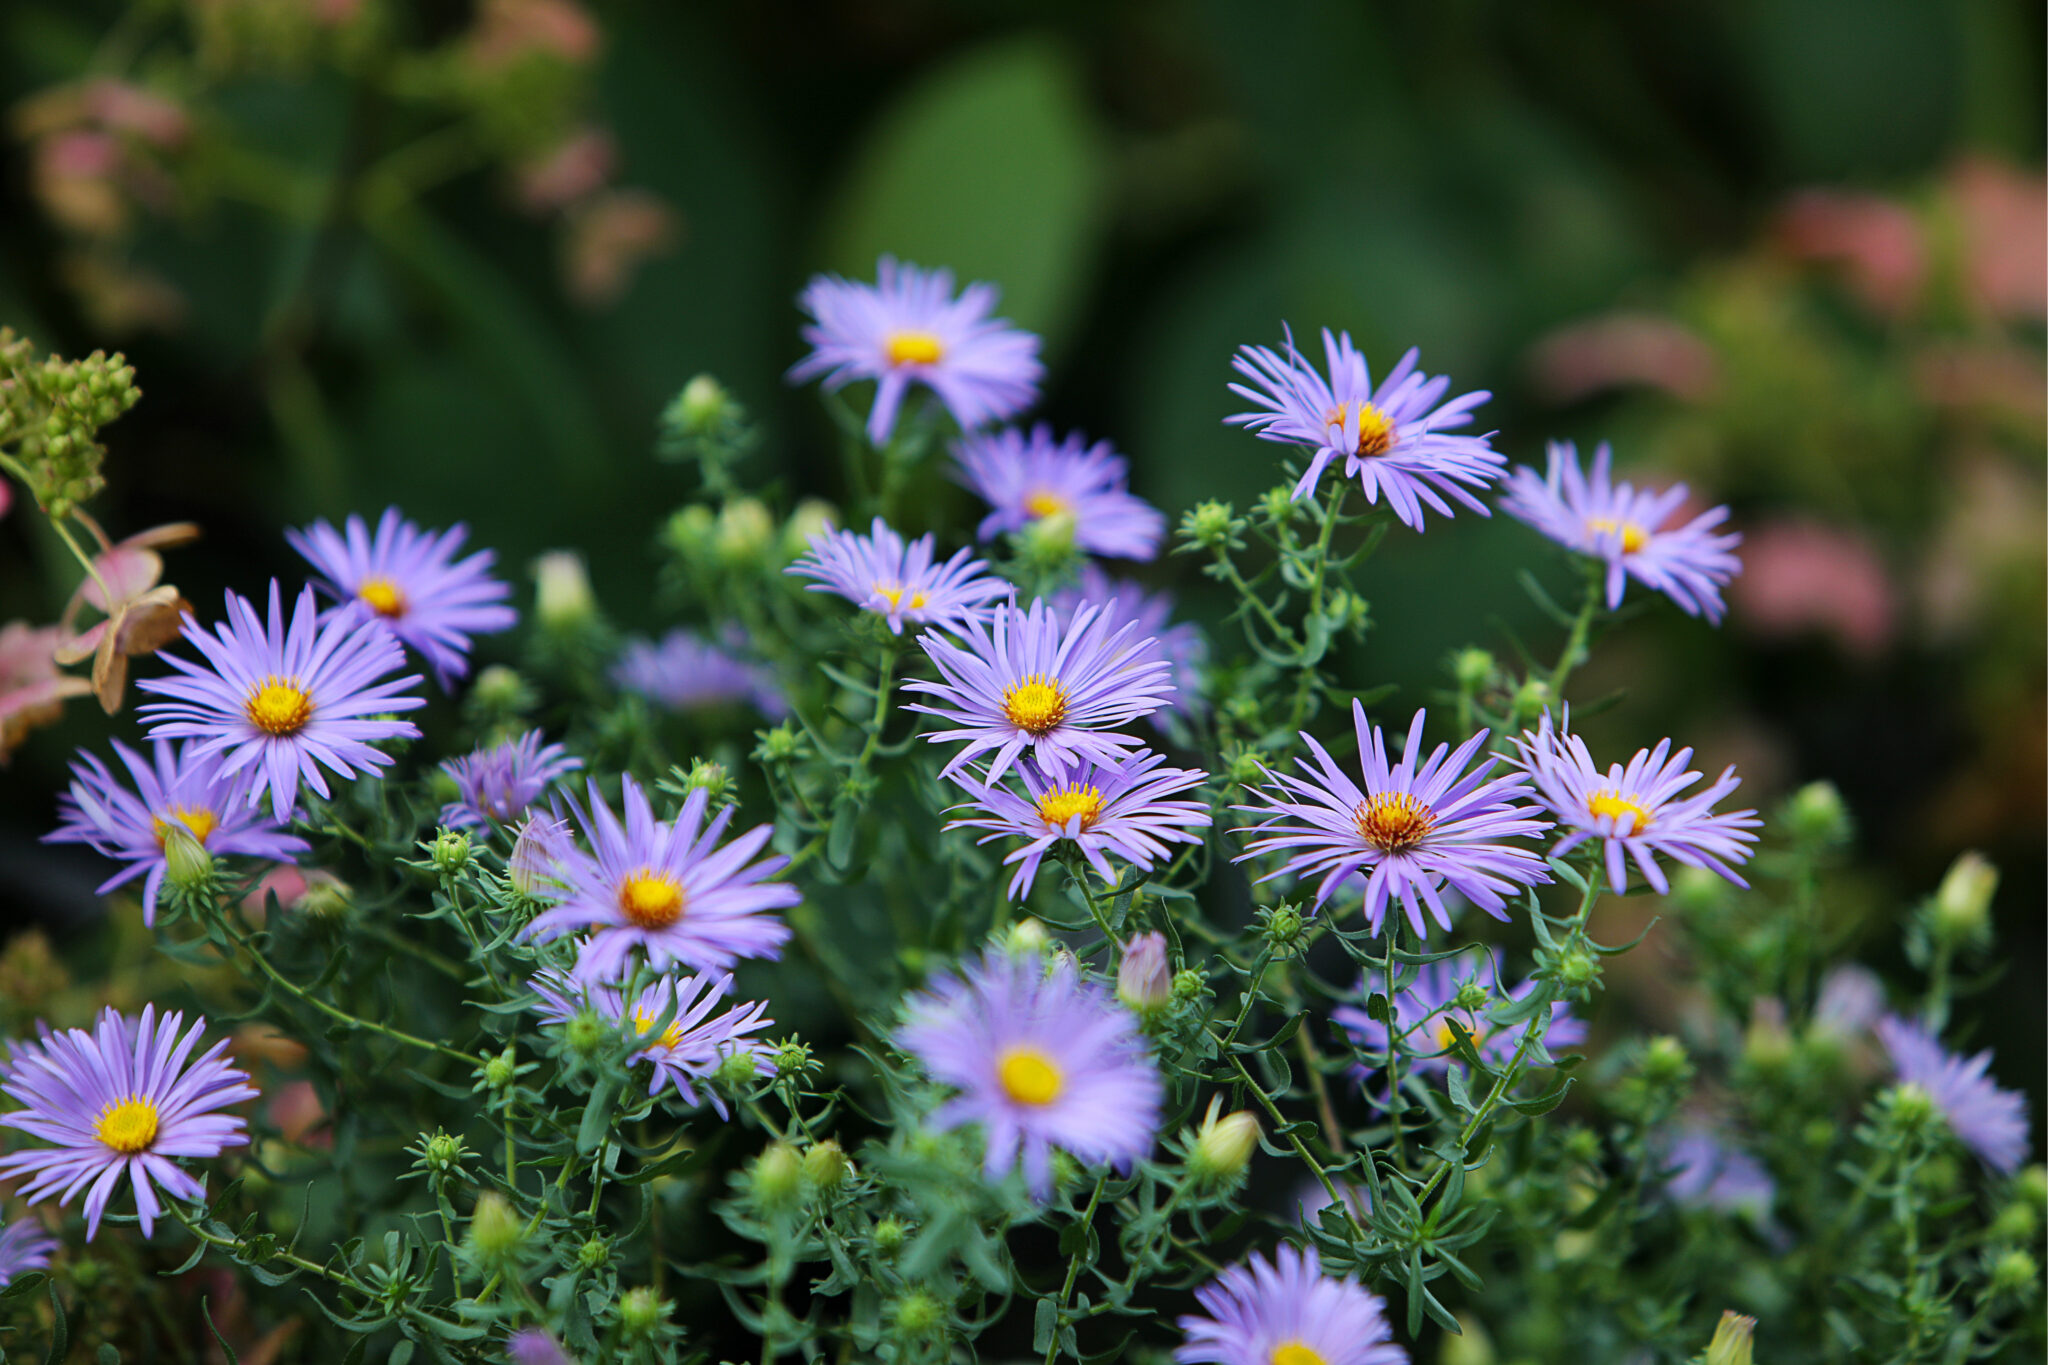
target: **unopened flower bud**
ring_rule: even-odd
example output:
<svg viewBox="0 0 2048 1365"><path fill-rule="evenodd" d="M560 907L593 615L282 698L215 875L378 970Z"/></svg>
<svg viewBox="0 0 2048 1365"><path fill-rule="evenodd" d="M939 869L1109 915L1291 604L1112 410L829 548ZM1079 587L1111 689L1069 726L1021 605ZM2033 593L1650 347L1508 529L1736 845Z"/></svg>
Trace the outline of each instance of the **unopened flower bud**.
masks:
<svg viewBox="0 0 2048 1365"><path fill-rule="evenodd" d="M773 1061L774 1068L777 1074L788 1077L801 1077L815 1068L809 1046L793 1035L777 1043Z"/></svg>
<svg viewBox="0 0 2048 1365"><path fill-rule="evenodd" d="M711 806L715 809L732 790L734 785L729 771L723 764L702 758L694 760L681 785L686 792L702 790L707 793Z"/></svg>
<svg viewBox="0 0 2048 1365"><path fill-rule="evenodd" d="M2039 1226L2039 1216L2033 1206L2022 1199L2006 1202L1992 1221L1989 1234L1991 1240L1998 1242L2020 1243L2031 1242Z"/></svg>
<svg viewBox="0 0 2048 1365"><path fill-rule="evenodd" d="M1031 957L1043 954L1051 943L1050 935L1045 925L1034 917L1027 917L1009 928L1006 946L1012 954L1021 957Z"/></svg>
<svg viewBox="0 0 2048 1365"><path fill-rule="evenodd" d="M212 856L201 841L181 820L159 821L166 864L166 876L173 886L189 891L203 888L213 875L215 864Z"/></svg>
<svg viewBox="0 0 2048 1365"><path fill-rule="evenodd" d="M1805 843L1822 844L1838 843L1850 833L1849 814L1840 792L1831 782L1817 781L1804 785L1792 795L1785 808L1786 820L1796 838Z"/></svg>
<svg viewBox="0 0 2048 1365"><path fill-rule="evenodd" d="M1998 869L1978 852L1973 850L1961 854L1947 871L1935 895L1931 923L1937 937L1951 944L1979 942L1988 934L1990 905L1999 880Z"/></svg>
<svg viewBox="0 0 2048 1365"><path fill-rule="evenodd" d="M1581 948L1572 947L1557 957L1557 980L1569 990L1583 990L1599 979L1600 965L1597 956Z"/></svg>
<svg viewBox="0 0 2048 1365"><path fill-rule="evenodd" d="M1670 903L1679 913L1696 916L1712 913L1730 900L1730 884L1717 874L1705 868L1693 867L1675 868L1671 881Z"/></svg>
<svg viewBox="0 0 2048 1365"><path fill-rule="evenodd" d="M1452 671L1459 688L1465 692L1477 692L1484 688L1492 677L1496 664L1494 656L1486 650L1475 648L1467 648L1458 652L1453 660Z"/></svg>
<svg viewBox="0 0 2048 1365"><path fill-rule="evenodd" d="M479 1199L471 1217L466 1244L472 1259L482 1265L501 1267L515 1256L525 1241L525 1228L518 1214L503 1197L488 1190Z"/></svg>
<svg viewBox="0 0 2048 1365"><path fill-rule="evenodd" d="M913 1290L895 1302L891 1311L897 1328L906 1337L927 1337L943 1325L945 1315L943 1305L931 1295L921 1290Z"/></svg>
<svg viewBox="0 0 2048 1365"><path fill-rule="evenodd" d="M1513 697L1513 710L1519 716L1539 716L1551 704L1552 694L1548 682L1542 679L1533 677L1525 679L1518 687Z"/></svg>
<svg viewBox="0 0 2048 1365"><path fill-rule="evenodd" d="M1645 1047L1641 1064L1644 1077L1653 1083L1663 1085L1676 1085L1688 1079L1693 1071L1688 1052L1679 1040L1668 1035L1660 1035L1651 1039Z"/></svg>
<svg viewBox="0 0 2048 1365"><path fill-rule="evenodd" d="M730 567L747 567L759 562L776 535L776 528L766 506L758 499L744 496L729 503L719 512L713 544L714 552L720 561Z"/></svg>
<svg viewBox="0 0 2048 1365"><path fill-rule="evenodd" d="M594 618L596 605L582 557L571 551L553 551L542 555L533 562L532 570L536 583L535 616L544 628L558 632L573 630Z"/></svg>
<svg viewBox="0 0 2048 1365"><path fill-rule="evenodd" d="M814 1190L830 1191L838 1188L852 1172L852 1164L836 1140L828 1139L813 1146L805 1153L802 1164L802 1172L805 1183Z"/></svg>
<svg viewBox="0 0 2048 1365"><path fill-rule="evenodd" d="M803 735L793 723L784 722L761 733L759 741L753 755L756 760L765 763L786 763L800 756L803 749Z"/></svg>
<svg viewBox="0 0 2048 1365"><path fill-rule="evenodd" d="M1063 510L1030 521L1017 533L1016 542L1020 557L1028 564L1044 573L1058 572L1076 556L1076 522L1072 513Z"/></svg>
<svg viewBox="0 0 2048 1365"><path fill-rule="evenodd" d="M533 691L520 674L510 667L495 664L486 667L478 673L469 693L470 700L476 705L493 713L518 714L531 708L535 701Z"/></svg>
<svg viewBox="0 0 2048 1365"><path fill-rule="evenodd" d="M488 1059L482 1069L486 1085L493 1090L504 1090L513 1083L517 1075L514 1048L509 1044L503 1052Z"/></svg>
<svg viewBox="0 0 2048 1365"><path fill-rule="evenodd" d="M585 1057L593 1055L605 1046L614 1036L614 1028L591 1009L585 1008L570 1018L564 1030L564 1037L574 1051Z"/></svg>
<svg viewBox="0 0 2048 1365"><path fill-rule="evenodd" d="M2034 1257L2021 1248L2013 1247L2008 1249L1998 1256L1992 1267L1992 1288L1994 1292L2015 1292L2037 1284L2040 1274L2040 1268Z"/></svg>
<svg viewBox="0 0 2048 1365"><path fill-rule="evenodd" d="M726 1094L737 1097L745 1095L751 1091L760 1073L760 1067L757 1055L750 1051L735 1051L722 1058L713 1074L713 1083Z"/></svg>
<svg viewBox="0 0 2048 1365"><path fill-rule="evenodd" d="M1245 1173L1260 1133L1259 1123L1250 1113L1242 1111L1220 1116L1221 1098L1216 1096L1212 1101L1187 1155L1186 1162L1189 1175L1204 1188L1212 1188L1235 1180Z"/></svg>
<svg viewBox="0 0 2048 1365"><path fill-rule="evenodd" d="M1289 904L1284 904L1268 912L1264 928L1267 941L1277 950L1283 950L1292 946L1301 938L1304 927L1304 921L1299 911Z"/></svg>
<svg viewBox="0 0 2048 1365"><path fill-rule="evenodd" d="M904 1224L894 1217L886 1217L875 1225L872 1235L875 1248L881 1255L892 1256L901 1249L908 1236L908 1230Z"/></svg>
<svg viewBox="0 0 2048 1365"><path fill-rule="evenodd" d="M1118 971L1117 995L1129 1008L1142 1014L1156 1011L1170 1002L1172 987L1172 970L1163 933L1152 931L1135 937L1126 947Z"/></svg>
<svg viewBox="0 0 2048 1365"><path fill-rule="evenodd" d="M794 1204L801 1193L804 1175L802 1161L792 1146L782 1142L773 1142L755 1160L749 1172L748 1183L749 1193L760 1207L767 1210L785 1209Z"/></svg>
<svg viewBox="0 0 2048 1365"><path fill-rule="evenodd" d="M1460 1330L1456 1335L1446 1334L1443 1338L1436 1365L1493 1365L1497 1358L1490 1337L1475 1319L1466 1315L1460 1315L1458 1321Z"/></svg>
<svg viewBox="0 0 2048 1365"><path fill-rule="evenodd" d="M578 1249L577 1260L579 1267L585 1270L592 1270L604 1264L610 1257L610 1242L602 1236L593 1236L585 1241Z"/></svg>
<svg viewBox="0 0 2048 1365"><path fill-rule="evenodd" d="M1218 549L1228 544L1242 524L1235 516L1230 502L1203 501L1184 516L1181 528L1183 535L1205 549Z"/></svg>
<svg viewBox="0 0 2048 1365"><path fill-rule="evenodd" d="M348 910L351 891L348 885L330 874L317 870L306 875L304 889L292 903L291 908L297 913L317 919L333 919L344 915Z"/></svg>
<svg viewBox="0 0 2048 1365"><path fill-rule="evenodd" d="M451 875L459 871L468 864L471 852L470 838L461 830L441 829L432 844L431 857L435 868L445 875Z"/></svg>
<svg viewBox="0 0 2048 1365"><path fill-rule="evenodd" d="M816 498L806 498L798 504L785 523L782 532L782 547L785 558L794 558L804 553L815 539L838 524L838 514L832 504Z"/></svg>
<svg viewBox="0 0 2048 1365"><path fill-rule="evenodd" d="M1259 754L1248 748L1240 748L1226 756L1224 774L1228 784L1236 786L1247 786L1255 784L1266 776L1266 770Z"/></svg>
<svg viewBox="0 0 2048 1365"><path fill-rule="evenodd" d="M674 512L665 524L661 536L662 541L669 549L687 557L693 556L709 547L717 528L717 521L713 512L705 505L693 503Z"/></svg>
<svg viewBox="0 0 2048 1365"><path fill-rule="evenodd" d="M1705 1353L1705 1365L1751 1365L1753 1349L1752 1338L1757 1319L1730 1311L1724 1311Z"/></svg>
<svg viewBox="0 0 2048 1365"><path fill-rule="evenodd" d="M1903 1137L1922 1134L1938 1121L1939 1111L1930 1093L1915 1082L1901 1082L1890 1087L1879 1096L1877 1102L1886 1128Z"/></svg>
<svg viewBox="0 0 2048 1365"><path fill-rule="evenodd" d="M1284 526L1295 520L1301 508L1292 495L1292 489L1287 484L1278 484L1267 489L1260 499L1260 510L1264 518L1273 526Z"/></svg>
<svg viewBox="0 0 2048 1365"><path fill-rule="evenodd" d="M725 418L732 403L725 388L715 377L707 373L700 373L692 378L662 414L662 425L686 436L700 436L715 429Z"/></svg>
<svg viewBox="0 0 2048 1365"><path fill-rule="evenodd" d="M2019 1174L2016 1181L2016 1190L2037 1212L2048 1211L2048 1167L2038 1163L2025 1167Z"/></svg>
<svg viewBox="0 0 2048 1365"><path fill-rule="evenodd" d="M1793 1041L1785 1025L1783 1003L1773 998L1760 998L1753 1002L1751 1019L1744 1036L1742 1061L1764 1075L1780 1074L1791 1060L1794 1050Z"/></svg>
<svg viewBox="0 0 2048 1365"><path fill-rule="evenodd" d="M1184 968L1174 975L1172 989L1176 999L1185 1002L1192 1001L1198 998L1204 989L1205 981L1201 972L1192 968Z"/></svg>
<svg viewBox="0 0 2048 1365"><path fill-rule="evenodd" d="M644 1339L652 1336L665 1324L672 1306L651 1288L642 1286L626 1291L619 1299L620 1326L628 1339Z"/></svg>
<svg viewBox="0 0 2048 1365"><path fill-rule="evenodd" d="M1488 988L1476 979L1461 983L1453 1000L1455 1008L1469 1014L1475 1014L1486 1007L1490 1002L1491 997Z"/></svg>

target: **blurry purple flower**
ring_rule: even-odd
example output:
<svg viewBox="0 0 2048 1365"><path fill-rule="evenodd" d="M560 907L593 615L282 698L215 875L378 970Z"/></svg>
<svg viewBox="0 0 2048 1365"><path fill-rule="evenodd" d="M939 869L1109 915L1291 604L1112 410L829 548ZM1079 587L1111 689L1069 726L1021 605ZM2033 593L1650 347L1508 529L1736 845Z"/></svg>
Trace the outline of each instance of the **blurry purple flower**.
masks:
<svg viewBox="0 0 2048 1365"><path fill-rule="evenodd" d="M2010 1175L2026 1159L2030 1146L2025 1096L2021 1092L1999 1088L1987 1073L1994 1054L1988 1049L1968 1058L1947 1052L1930 1032L1917 1023L1889 1014L1874 1026L1901 1080L1926 1090L1957 1138L1994 1170Z"/></svg>
<svg viewBox="0 0 2048 1365"><path fill-rule="evenodd" d="M4 1287L22 1273L46 1269L54 1252L59 1245L58 1240L30 1217L24 1217L0 1226L0 1287Z"/></svg>
<svg viewBox="0 0 2048 1365"><path fill-rule="evenodd" d="M440 765L456 784L460 799L443 806L438 819L445 827L458 828L508 824L525 811L557 780L582 766L581 760L567 754L561 744L543 744L542 732L532 729L515 738Z"/></svg>
<svg viewBox="0 0 2048 1365"><path fill-rule="evenodd" d="M1682 1125L1663 1153L1662 1163L1669 1171L1663 1190L1672 1200L1687 1207L1707 1209L1761 1220L1768 1215L1775 1197L1775 1183L1760 1162L1741 1148L1732 1145L1706 1127L1695 1123Z"/></svg>
<svg viewBox="0 0 2048 1365"><path fill-rule="evenodd" d="M679 628L667 632L657 644L638 638L626 641L610 673L615 685L675 712L732 703L745 703L772 719L786 715L789 708L770 669L747 661L689 629Z"/></svg>

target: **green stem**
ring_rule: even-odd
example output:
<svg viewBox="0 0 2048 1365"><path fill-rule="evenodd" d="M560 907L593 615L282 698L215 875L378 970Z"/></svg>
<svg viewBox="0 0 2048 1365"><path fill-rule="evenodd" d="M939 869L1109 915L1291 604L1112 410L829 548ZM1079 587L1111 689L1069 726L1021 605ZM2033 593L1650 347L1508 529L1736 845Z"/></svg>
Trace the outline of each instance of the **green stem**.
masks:
<svg viewBox="0 0 2048 1365"><path fill-rule="evenodd" d="M1321 614L1329 558L1329 550L1339 518L1338 513L1349 483L1342 479L1333 479L1330 494L1323 507L1322 525L1314 557L1314 575L1311 586L1308 616L1312 620Z"/></svg>
<svg viewBox="0 0 2048 1365"><path fill-rule="evenodd" d="M1548 682L1551 703L1555 706L1562 704L1564 688L1572 672L1583 662L1591 626L1600 608L1602 587L1598 577L1590 577L1581 609L1574 620L1567 641Z"/></svg>
<svg viewBox="0 0 2048 1365"><path fill-rule="evenodd" d="M1273 1100L1252 1076L1237 1053L1226 1048L1225 1052L1244 1084L1265 1111L1277 1129L1286 1126L1287 1121ZM1331 1177L1296 1134L1289 1132L1288 1141L1300 1158L1314 1174L1333 1202L1342 1203L1340 1194Z"/></svg>
<svg viewBox="0 0 2048 1365"><path fill-rule="evenodd" d="M1086 1246L1085 1230L1091 1224L1105 1188L1108 1177L1106 1173L1098 1178L1087 1206L1081 1218L1081 1225L1084 1231L1082 1244L1071 1256L1063 1285L1055 1301L1056 1313L1052 1340L1047 1346L1043 1365L1054 1365L1059 1353L1059 1317L1065 1313L1066 1304L1077 1283Z"/></svg>
<svg viewBox="0 0 2048 1365"><path fill-rule="evenodd" d="M1398 1011L1396 989L1395 952L1400 926L1398 907L1390 907L1387 919L1383 978L1387 1013L1386 1029L1387 1033L1388 1113L1393 1126L1394 1147L1397 1164L1405 1166L1405 1106L1401 1090L1398 1063L1403 1035L1398 1026Z"/></svg>
<svg viewBox="0 0 2048 1365"><path fill-rule="evenodd" d="M1252 607L1265 622L1268 629L1276 639L1293 646L1295 642L1294 632L1280 621L1253 588L1242 576L1223 548L1219 546L1215 552L1216 563L1222 571L1221 578L1236 590L1245 603Z"/></svg>

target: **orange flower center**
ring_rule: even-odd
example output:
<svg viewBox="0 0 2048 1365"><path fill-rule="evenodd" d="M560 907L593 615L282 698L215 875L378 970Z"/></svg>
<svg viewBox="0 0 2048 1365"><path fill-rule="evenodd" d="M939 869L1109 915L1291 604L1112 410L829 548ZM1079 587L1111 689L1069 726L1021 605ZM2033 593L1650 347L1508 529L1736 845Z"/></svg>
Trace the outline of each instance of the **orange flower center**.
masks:
<svg viewBox="0 0 2048 1365"><path fill-rule="evenodd" d="M906 330L893 333L888 337L885 347L886 358L892 367L916 364L929 365L938 363L944 355L944 346L939 336L927 331Z"/></svg>
<svg viewBox="0 0 2048 1365"><path fill-rule="evenodd" d="M1435 813L1408 793L1384 793L1365 799L1354 810L1354 821L1361 837L1384 853L1400 853L1414 849L1423 841L1434 824Z"/></svg>
<svg viewBox="0 0 2048 1365"><path fill-rule="evenodd" d="M386 618L394 619L403 615L407 609L407 600L401 588L389 578L373 577L363 581L358 590L358 597L378 614Z"/></svg>
<svg viewBox="0 0 2048 1365"><path fill-rule="evenodd" d="M660 1016L655 1014L635 1009L634 1016L636 1034L643 1038L653 1030ZM681 1045L683 1033L680 1021L672 1021L663 1032L660 1039L660 1045L671 1050Z"/></svg>
<svg viewBox="0 0 2048 1365"><path fill-rule="evenodd" d="M1039 675L1032 675L1005 692L1002 705L1005 716L1014 724L1035 737L1042 737L1059 726L1066 716L1068 700L1060 681Z"/></svg>
<svg viewBox="0 0 2048 1365"><path fill-rule="evenodd" d="M641 929L660 930L674 924L683 914L685 900L682 888L672 876L643 868L621 880L617 893L617 902L621 913L629 923Z"/></svg>
<svg viewBox="0 0 2048 1365"><path fill-rule="evenodd" d="M1587 527L1596 534L1611 534L1619 530L1623 552L1629 554L1637 553L1647 545L1651 535L1639 524L1632 521L1619 522L1610 518L1594 518L1588 520Z"/></svg>
<svg viewBox="0 0 2048 1365"><path fill-rule="evenodd" d="M1354 405L1340 405L1325 418L1328 426L1341 429L1345 422L1350 406L1356 406L1358 418L1358 438L1354 453L1361 458L1387 454L1397 439L1397 431L1391 420L1370 402L1361 401Z"/></svg>
<svg viewBox="0 0 2048 1365"><path fill-rule="evenodd" d="M134 1155L147 1149L157 1136L160 1124L160 1114L152 1100L132 1095L126 1098L107 1105L102 1111L95 1125L95 1134L106 1146L123 1155Z"/></svg>
<svg viewBox="0 0 2048 1365"><path fill-rule="evenodd" d="M1048 790L1037 801L1039 817L1048 828L1063 828L1078 815L1081 829L1085 831L1093 827L1103 812L1105 802L1097 787L1076 785Z"/></svg>
<svg viewBox="0 0 2048 1365"><path fill-rule="evenodd" d="M295 735L307 725L313 715L313 703L309 694L294 680L273 676L265 678L251 693L245 708L249 721L268 735L283 738Z"/></svg>
<svg viewBox="0 0 2048 1365"><path fill-rule="evenodd" d="M1588 801L1589 813L1596 817L1611 817L1618 820L1625 815L1633 817L1630 833L1641 834L1649 828L1653 820L1652 812L1642 804L1615 791L1602 791L1591 796Z"/></svg>
<svg viewBox="0 0 2048 1365"><path fill-rule="evenodd" d="M211 809L173 807L152 818L152 828L159 848L163 847L170 831L172 821L182 823L203 846L218 824L218 817Z"/></svg>

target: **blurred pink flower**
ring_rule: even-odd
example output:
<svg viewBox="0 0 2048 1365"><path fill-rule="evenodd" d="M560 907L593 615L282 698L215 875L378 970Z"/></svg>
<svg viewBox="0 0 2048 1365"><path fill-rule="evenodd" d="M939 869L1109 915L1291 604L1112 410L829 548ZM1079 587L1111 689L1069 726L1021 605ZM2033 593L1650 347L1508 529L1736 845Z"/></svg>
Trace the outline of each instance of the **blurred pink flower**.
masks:
<svg viewBox="0 0 2048 1365"><path fill-rule="evenodd" d="M101 78L88 82L83 93L83 107L87 117L107 131L130 134L161 148L171 148L182 144L190 132L190 120L183 107L168 98L123 81Z"/></svg>
<svg viewBox="0 0 2048 1365"><path fill-rule="evenodd" d="M564 266L568 291L580 303L593 307L614 301L623 291L633 271L646 260L669 250L678 234L679 216L657 196L645 190L622 189L604 192L583 205L572 218L564 246Z"/></svg>
<svg viewBox="0 0 2048 1365"><path fill-rule="evenodd" d="M551 56L574 65L585 65L598 54L602 34L589 12L571 0L483 0L474 29L467 40L469 59L481 70L499 70L529 56Z"/></svg>
<svg viewBox="0 0 2048 1365"><path fill-rule="evenodd" d="M2024 470L1997 454L1967 459L1947 480L1956 493L1918 576L1918 597L1928 628L1937 639L1951 640L1976 628L1999 581L2040 583L2043 553L2041 530L2047 501L2038 472Z"/></svg>
<svg viewBox="0 0 2048 1365"><path fill-rule="evenodd" d="M1715 386L1718 362L1709 344L1675 321L1657 315L1617 312L1558 329L1537 343L1530 359L1537 387L1555 403L1568 403L1611 388L1645 384L1687 401L1702 399Z"/></svg>
<svg viewBox="0 0 2048 1365"><path fill-rule="evenodd" d="M1794 259L1838 263L1844 267L1851 287L1873 311L1891 318L1908 312L1918 300L1927 274L1927 246L1920 223L1906 206L1878 196L1824 189L1803 191L1792 199L1778 220L1777 233L1780 244Z"/></svg>
<svg viewBox="0 0 2048 1365"><path fill-rule="evenodd" d="M68 637L53 655L57 664L72 665L90 656L93 660L91 686L108 715L118 710L125 687L128 658L150 654L179 637L189 606L173 585L159 585L164 566L156 548L182 545L199 537L199 528L191 523L177 523L148 529L107 547L92 560L98 578L88 575L76 588L59 622ZM79 611L87 606L102 613L104 618L83 632L72 636Z"/></svg>
<svg viewBox="0 0 2048 1365"><path fill-rule="evenodd" d="M613 172L617 158L615 142L606 130L587 126L574 132L545 154L518 167L516 174L516 193L523 208L536 215L571 206L601 189Z"/></svg>
<svg viewBox="0 0 2048 1365"><path fill-rule="evenodd" d="M2048 207L2048 180L2039 173L2026 173L1986 158L1970 157L1959 162L1948 179L1961 217L1965 244L1964 271L1973 300L1996 316L2023 319L2048 317Z"/></svg>
<svg viewBox="0 0 2048 1365"><path fill-rule="evenodd" d="M1801 519L1769 521L1748 531L1744 547L1745 573L1731 586L1736 621L1764 636L1789 636L1813 630L1832 635L1852 654L1865 659L1883 652L1895 634L1897 593L1873 545L1860 533Z"/></svg>
<svg viewBox="0 0 2048 1365"><path fill-rule="evenodd" d="M13 752L32 729L53 723L60 717L64 700L90 692L90 683L85 679L62 674L53 658L66 633L61 626L34 627L22 620L0 626L0 767L5 765Z"/></svg>

